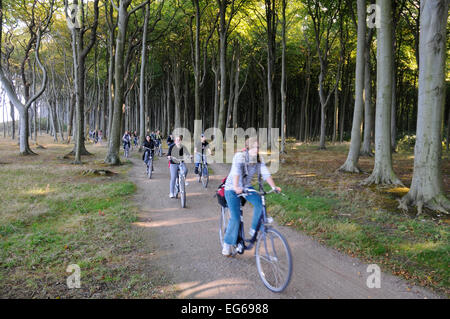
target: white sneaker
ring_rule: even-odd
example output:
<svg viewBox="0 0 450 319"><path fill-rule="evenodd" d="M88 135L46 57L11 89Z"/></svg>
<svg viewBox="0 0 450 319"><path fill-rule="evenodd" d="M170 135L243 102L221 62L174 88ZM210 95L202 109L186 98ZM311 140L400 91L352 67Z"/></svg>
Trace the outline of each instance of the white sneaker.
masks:
<svg viewBox="0 0 450 319"><path fill-rule="evenodd" d="M256 231L254 229L250 228L249 233L250 238L252 238L254 235Z"/></svg>
<svg viewBox="0 0 450 319"><path fill-rule="evenodd" d="M174 198L175 197L173 193L170 193L169 196L170 198Z"/></svg>
<svg viewBox="0 0 450 319"><path fill-rule="evenodd" d="M232 254L232 245L230 245L225 243L223 244L222 255L223 255L227 257L230 257Z"/></svg>

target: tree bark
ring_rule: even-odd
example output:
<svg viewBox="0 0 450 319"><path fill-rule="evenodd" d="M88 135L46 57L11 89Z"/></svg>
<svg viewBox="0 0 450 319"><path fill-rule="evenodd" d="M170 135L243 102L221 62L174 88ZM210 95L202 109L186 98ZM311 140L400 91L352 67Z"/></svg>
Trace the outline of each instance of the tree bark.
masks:
<svg viewBox="0 0 450 319"><path fill-rule="evenodd" d="M286 78L286 65L285 67L286 61L286 35L285 37L286 29L286 0L282 0L282 63L281 86L281 143L281 153L286 153L286 147L285 149L286 139L286 82L285 84Z"/></svg>
<svg viewBox="0 0 450 319"><path fill-rule="evenodd" d="M391 141L390 136L391 130L390 123L391 117L392 95L392 23L391 0L377 0L376 3L380 9L380 27L377 32L377 94L375 140L375 163L373 171L370 177L363 181L363 184L403 185L396 175L393 170L392 163Z"/></svg>
<svg viewBox="0 0 450 319"><path fill-rule="evenodd" d="M365 79L364 90L365 105L364 116L364 137L362 149L361 154L363 156L373 156L372 147L373 120L372 92L371 65L370 51L373 33L373 29L370 29L365 48L365 70L364 81Z"/></svg>
<svg viewBox="0 0 450 319"><path fill-rule="evenodd" d="M145 88L146 90L145 81L145 69L146 63L147 31L148 23L150 12L150 5L146 5L145 15L143 29L143 31L141 57L140 83L140 93L139 98L140 104L139 102L140 107L139 112L140 116L139 129L139 136L140 142L139 151L142 151L142 146L144 142L145 138Z"/></svg>
<svg viewBox="0 0 450 319"><path fill-rule="evenodd" d="M364 91L364 75L365 67L364 60L366 36L366 9L365 0L357 0L358 22L357 50L356 65L355 90L355 103L351 136L351 142L347 160L339 169L338 171L359 173L358 162L360 154L361 140L361 126L362 120L364 99L363 95Z"/></svg>
<svg viewBox="0 0 450 319"><path fill-rule="evenodd" d="M119 7L114 4L113 5L118 13L118 33L116 41L115 60L115 76L114 91L113 118L111 126L111 132L109 138L108 151L104 162L111 165L121 165L119 153L121 142L121 128L123 117L122 115L123 111L125 96L124 84L125 72L125 61L124 56L126 36L127 29L130 12L126 11L131 4L131 0L120 0ZM134 9L132 11L142 7L147 4L147 1Z"/></svg>

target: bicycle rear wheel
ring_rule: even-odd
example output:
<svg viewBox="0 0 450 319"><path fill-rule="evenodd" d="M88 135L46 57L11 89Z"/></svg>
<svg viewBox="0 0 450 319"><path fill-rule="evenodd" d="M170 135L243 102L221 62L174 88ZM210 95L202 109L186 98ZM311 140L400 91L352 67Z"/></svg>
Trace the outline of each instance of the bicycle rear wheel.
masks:
<svg viewBox="0 0 450 319"><path fill-rule="evenodd" d="M179 186L180 190L180 196L181 204L181 208L185 208L186 206L186 200L185 183L184 176L180 176L179 180L180 180Z"/></svg>
<svg viewBox="0 0 450 319"><path fill-rule="evenodd" d="M221 246L223 246L224 240L225 235L226 231L230 218L230 213L228 207L225 207L221 206L221 212L219 224L219 237Z"/></svg>
<svg viewBox="0 0 450 319"><path fill-rule="evenodd" d="M203 168L201 163L198 168L198 182L200 183L202 179L202 174Z"/></svg>
<svg viewBox="0 0 450 319"><path fill-rule="evenodd" d="M276 229L270 228L266 228L264 232L260 235L257 241L255 251L256 262L259 275L265 286L270 290L274 292L281 292L288 286L292 273L292 258L289 246L286 240Z"/></svg>
<svg viewBox="0 0 450 319"><path fill-rule="evenodd" d="M206 165L202 167L203 172L201 174L201 181L204 188L208 188L207 187L209 180L209 175L207 166Z"/></svg>

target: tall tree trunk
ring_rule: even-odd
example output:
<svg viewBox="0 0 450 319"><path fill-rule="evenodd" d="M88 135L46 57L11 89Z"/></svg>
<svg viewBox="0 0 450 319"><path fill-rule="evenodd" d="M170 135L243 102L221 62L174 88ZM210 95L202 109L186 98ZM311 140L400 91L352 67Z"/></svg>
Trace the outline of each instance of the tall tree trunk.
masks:
<svg viewBox="0 0 450 319"><path fill-rule="evenodd" d="M396 175L393 170L392 163L391 141L390 136L391 129L390 125L392 100L392 41L392 23L391 0L377 0L376 4L380 9L380 27L377 32L377 94L375 138L375 163L373 171L370 177L363 181L363 184L372 184L403 185Z"/></svg>
<svg viewBox="0 0 450 319"><path fill-rule="evenodd" d="M372 93L371 65L370 51L373 33L373 29L370 29L365 48L365 73L364 77L365 81L364 88L365 108L364 113L364 137L362 149L361 154L363 156L373 156L372 147L373 118Z"/></svg>
<svg viewBox="0 0 450 319"><path fill-rule="evenodd" d="M184 101L184 106L183 113L184 111L183 118L183 126L184 128L188 128L189 124L189 117L188 119L189 113L189 75L188 71L185 71L184 74L184 95L183 93ZM194 130L195 132L195 127Z"/></svg>
<svg viewBox="0 0 450 319"><path fill-rule="evenodd" d="M170 95L171 90L170 71L167 72L166 92L167 97L166 98L166 109L167 129L167 135L173 134L172 133L171 107L170 99L171 93Z"/></svg>
<svg viewBox="0 0 450 319"><path fill-rule="evenodd" d="M121 163L119 153L121 142L121 128L123 117L123 108L125 96L124 84L125 68L124 53L127 29L129 17L129 13L127 10L131 3L131 0L120 0L119 7L114 7L118 13L118 33L116 41L115 60L115 76L114 91L113 118L111 126L111 132L109 138L108 152L104 161L108 164L114 165L118 165Z"/></svg>
<svg viewBox="0 0 450 319"><path fill-rule="evenodd" d="M181 100L182 96L181 91L181 74L182 72L181 67L181 63L178 58L176 61L173 61L172 68L172 83L174 95L174 121L175 127L173 128L177 129L181 127L181 117L180 119L181 112L180 107L181 109Z"/></svg>
<svg viewBox="0 0 450 319"><path fill-rule="evenodd" d="M239 97L242 90L245 85L245 81L241 89L239 80L240 72L240 46L239 41L237 41L236 46L236 64L235 75L234 86L235 84L234 93L233 106L232 121L233 125L232 123L233 128L237 129L238 125L238 109Z"/></svg>
<svg viewBox="0 0 450 319"><path fill-rule="evenodd" d="M12 102L10 102L10 108L11 122L11 135L13 141L15 138L15 113L14 106Z"/></svg>
<svg viewBox="0 0 450 319"><path fill-rule="evenodd" d="M285 84L286 76L285 63L286 57L285 58L286 48L286 35L285 37L286 29L286 0L282 0L282 63L281 86L281 153L286 153L285 145L286 143L286 82Z"/></svg>
<svg viewBox="0 0 450 319"><path fill-rule="evenodd" d="M450 201L446 196L443 186L441 158L442 154L442 135L443 113L445 105L446 86L445 82L446 58L446 31L448 12L448 0L422 0L420 4L421 13L420 50L419 86L416 142L414 156L414 171L410 191L401 200L400 207L406 209L410 205L417 206L419 215L422 211L422 207L425 207L448 214L450 213Z"/></svg>
<svg viewBox="0 0 450 319"><path fill-rule="evenodd" d="M365 68L364 59L366 36L366 9L365 0L357 0L358 22L357 51L356 66L355 89L355 103L351 136L351 142L347 160L339 169L341 171L359 173L358 162L360 154L361 140L361 126L362 120L364 99L363 95L364 87L364 74Z"/></svg>
<svg viewBox="0 0 450 319"><path fill-rule="evenodd" d="M397 102L396 92L397 82L397 75L396 77L397 68L395 59L396 45L396 23L394 19L393 24L392 33L393 31L392 40L392 57L393 55L392 62L392 92L391 121L391 147L393 152L395 152L397 144L396 138L397 132L396 120Z"/></svg>
<svg viewBox="0 0 450 319"><path fill-rule="evenodd" d="M230 128L230 121L232 112L234 96L234 83L235 75L234 77L235 72L236 52L236 47L237 46L233 45L233 54L232 59L230 65L230 71L229 75L230 81L229 88L230 86L229 92L229 96L227 106L227 110L226 115L227 113L226 122L226 128Z"/></svg>
<svg viewBox="0 0 450 319"><path fill-rule="evenodd" d="M332 142L335 143L337 139L338 133L338 129L339 109L339 91L337 88L334 93L335 98L334 103L334 108L333 125Z"/></svg>
<svg viewBox="0 0 450 319"><path fill-rule="evenodd" d="M228 0L217 0L219 8L219 39L220 47L219 45L220 65L220 98L218 122L218 127L221 132L221 134L225 134L226 116L226 109L227 105L226 96L226 55L227 39L227 35L229 24L233 16L233 14L230 15L228 23L226 19L227 13Z"/></svg>
<svg viewBox="0 0 450 319"><path fill-rule="evenodd" d="M148 23L150 12L150 5L146 5L145 17L144 21L142 42L141 59L140 82L140 93L139 98L140 104L139 102L140 107L139 112L140 116L139 131L139 136L140 142L139 151L142 151L142 146L144 142L145 138L145 88L146 90L145 81L145 69L146 63L147 31Z"/></svg>
<svg viewBox="0 0 450 319"><path fill-rule="evenodd" d="M213 64L212 68L214 75L214 108L213 106L214 114L214 135L216 130L218 126L219 106L219 89L220 85L219 70L218 66L216 63L216 58L217 57L213 56L213 60L212 64Z"/></svg>
<svg viewBox="0 0 450 319"><path fill-rule="evenodd" d="M267 82L268 104L268 121L267 130L268 132L267 145L270 149L271 145L271 130L274 124L274 117L275 113L274 98L273 82L274 72L274 57L275 53L274 51L276 31L275 4L275 0L265 0L267 29Z"/></svg>

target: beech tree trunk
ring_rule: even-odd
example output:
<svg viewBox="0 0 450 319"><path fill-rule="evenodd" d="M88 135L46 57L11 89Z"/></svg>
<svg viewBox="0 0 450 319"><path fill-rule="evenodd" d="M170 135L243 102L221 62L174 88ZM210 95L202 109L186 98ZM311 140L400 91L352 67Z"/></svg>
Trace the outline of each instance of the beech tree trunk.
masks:
<svg viewBox="0 0 450 319"><path fill-rule="evenodd" d="M373 121L373 117L372 94L371 64L370 54L370 50L372 39L373 33L373 29L370 29L365 48L365 72L364 97L365 101L364 120L364 139L361 154L363 156L373 156L372 147L372 143Z"/></svg>
<svg viewBox="0 0 450 319"><path fill-rule="evenodd" d="M286 143L286 82L286 66L285 68L286 60L285 56L286 50L286 38L285 34L286 30L286 0L282 0L282 63L281 86L281 143L281 153L286 153L285 145Z"/></svg>
<svg viewBox="0 0 450 319"><path fill-rule="evenodd" d="M393 57L392 52L392 23L391 0L377 0L376 4L380 9L380 27L377 31L377 85L375 143L375 163L373 171L370 177L363 181L363 184L403 185L394 172L392 165L391 138L390 140L391 126L390 127L391 118L392 94L392 61Z"/></svg>
<svg viewBox="0 0 450 319"><path fill-rule="evenodd" d="M139 112L140 116L139 127L139 136L140 142L139 151L142 151L142 146L145 140L145 91L146 87L145 82L145 69L146 63L147 31L148 23L150 12L150 5L146 5L146 8L144 21L142 42L141 59L140 81L139 104L140 107Z"/></svg>
<svg viewBox="0 0 450 319"><path fill-rule="evenodd" d="M361 127L363 111L364 97L363 99L364 87L364 76L365 66L364 61L365 53L366 31L366 9L365 0L357 0L358 22L357 50L356 63L355 92L355 104L353 118L353 122L351 134L351 142L347 160L339 169L341 171L359 173L358 162L360 154L361 140Z"/></svg>

